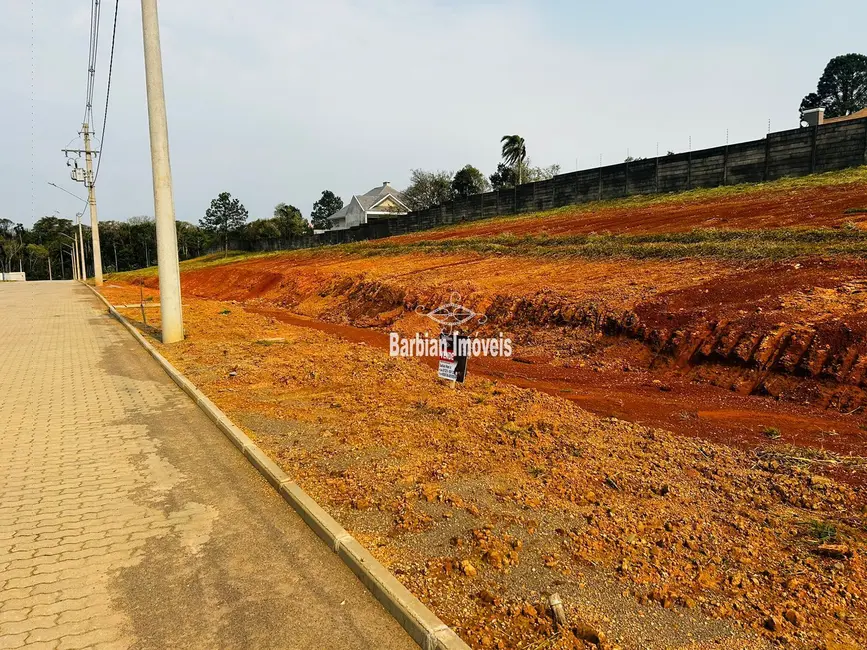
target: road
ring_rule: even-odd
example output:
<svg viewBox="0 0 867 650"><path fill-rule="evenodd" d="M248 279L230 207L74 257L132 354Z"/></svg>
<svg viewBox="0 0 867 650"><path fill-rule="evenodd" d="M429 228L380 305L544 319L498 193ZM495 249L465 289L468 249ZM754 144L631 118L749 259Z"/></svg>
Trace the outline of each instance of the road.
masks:
<svg viewBox="0 0 867 650"><path fill-rule="evenodd" d="M69 282L0 283L0 648L335 648L408 649L416 646L338 558L317 538L224 437L85 288Z"/></svg>

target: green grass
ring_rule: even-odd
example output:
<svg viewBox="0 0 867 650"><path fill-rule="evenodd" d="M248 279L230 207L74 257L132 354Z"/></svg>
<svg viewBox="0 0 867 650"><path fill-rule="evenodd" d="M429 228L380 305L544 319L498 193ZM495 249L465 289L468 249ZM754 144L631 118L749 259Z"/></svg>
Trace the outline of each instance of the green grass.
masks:
<svg viewBox="0 0 867 650"><path fill-rule="evenodd" d="M506 234L493 236L402 242L386 239L310 249L261 253L237 252L226 257L221 255L203 257L181 263L181 271L207 268L259 258L282 256L289 257L295 262L322 257L348 257L396 256L407 254L442 255L471 254L485 256L515 256L545 259L613 259L666 260L701 258L748 262L753 261L775 261L814 256L830 257L839 256L867 258L867 231L849 227L836 228L795 228L740 230L697 229L684 232L644 234L592 234L559 236L537 235L517 236ZM139 278L157 276L157 267L108 275L110 281L135 282Z"/></svg>
<svg viewBox="0 0 867 650"><path fill-rule="evenodd" d="M763 431L764 435L770 439L780 439L782 434L779 428L773 427L765 427Z"/></svg>
<svg viewBox="0 0 867 650"><path fill-rule="evenodd" d="M783 194L815 188L858 183L867 183L867 165L845 170L758 183L750 183L709 188L703 188L680 192L640 195L571 205L540 212L495 217L483 220L485 224L506 224L560 217L564 214L575 215L594 212L605 209L639 209L662 205L688 205L694 203L703 203L745 197L758 193L771 195L776 194ZM477 228L480 221L441 226L425 232L437 232L448 231L459 235L462 231ZM859 208L855 207L847 214L859 214Z"/></svg>
<svg viewBox="0 0 867 650"><path fill-rule="evenodd" d="M228 255L221 252L181 262L181 271L197 270L259 258L285 257L297 262L320 257L387 256L420 253L431 255L474 254L489 256L521 256L558 259L580 258L591 259L617 258L670 260L692 258L712 258L737 261L780 260L809 256L846 256L867 257L867 233L851 221L840 228L791 228L748 230L697 229L685 232L635 235L604 233L555 237L542 234L521 236L506 234L483 237L460 237L461 232L477 227L481 222L475 221L435 228L418 234L448 232L456 237L451 239L404 242L392 238L302 250L258 252L229 251ZM637 209L659 205L707 203L759 193L770 196L808 189L864 182L867 194L867 165L857 168L765 183L745 184L659 195L645 195L573 205L543 212L497 217L484 220L485 225L502 226L504 230L515 222L540 221L565 215L573 216L605 209ZM106 275L108 280L129 282L158 275L155 267ZM867 212L867 208L853 207L845 213L856 215Z"/></svg>
<svg viewBox="0 0 867 650"><path fill-rule="evenodd" d="M817 520L813 520L807 523L808 535L820 543L831 543L837 541L838 537L838 531L835 525L827 522L822 522Z"/></svg>
<svg viewBox="0 0 867 650"><path fill-rule="evenodd" d="M180 262L180 268L182 272L230 264L249 259L279 255L285 255L288 251L251 252L247 251L228 251L228 254L222 252L207 255ZM141 278L158 277L158 266L151 266L145 268L115 273L106 274L106 280L115 281L132 282Z"/></svg>
<svg viewBox="0 0 867 650"><path fill-rule="evenodd" d="M473 253L487 256L512 255L560 259L565 258L603 259L608 258L653 259L712 258L732 260L778 260L809 256L867 256L867 231L844 228L786 228L782 229L738 230L695 229L687 232L634 235L610 234L575 235L556 237L541 235L515 236L506 234L497 236L399 243L382 240L341 246L342 252L361 256L382 255L397 255L410 253L441 254Z"/></svg>

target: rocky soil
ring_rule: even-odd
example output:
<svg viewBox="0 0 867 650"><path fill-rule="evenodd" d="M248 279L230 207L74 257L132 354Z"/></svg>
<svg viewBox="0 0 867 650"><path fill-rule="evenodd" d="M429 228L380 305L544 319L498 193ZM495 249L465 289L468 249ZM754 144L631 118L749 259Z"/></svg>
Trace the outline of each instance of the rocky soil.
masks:
<svg viewBox="0 0 867 650"><path fill-rule="evenodd" d="M245 310L242 304L187 298L187 341L162 351L256 440L428 605L475 647L752 648L767 644L801 648L854 649L867 634L863 554L867 546L867 513L864 489L829 479L804 451L769 442L766 449L747 451L587 413L565 399L474 376L455 390L438 382L428 367L413 360L393 359L381 350ZM547 602L553 592L563 600L567 624L558 628ZM134 289L108 288L105 293L116 303L131 301ZM150 309L147 317L158 323L158 309Z"/></svg>

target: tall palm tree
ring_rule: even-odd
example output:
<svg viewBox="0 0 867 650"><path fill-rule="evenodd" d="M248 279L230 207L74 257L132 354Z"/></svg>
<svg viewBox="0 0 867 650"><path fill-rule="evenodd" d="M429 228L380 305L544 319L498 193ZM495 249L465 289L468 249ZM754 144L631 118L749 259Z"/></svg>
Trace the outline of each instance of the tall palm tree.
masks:
<svg viewBox="0 0 867 650"><path fill-rule="evenodd" d="M516 167L518 174L518 185L520 185L522 180L521 176L523 163L526 158L526 150L524 138L518 135L505 135L501 138L502 148L502 156L506 164Z"/></svg>

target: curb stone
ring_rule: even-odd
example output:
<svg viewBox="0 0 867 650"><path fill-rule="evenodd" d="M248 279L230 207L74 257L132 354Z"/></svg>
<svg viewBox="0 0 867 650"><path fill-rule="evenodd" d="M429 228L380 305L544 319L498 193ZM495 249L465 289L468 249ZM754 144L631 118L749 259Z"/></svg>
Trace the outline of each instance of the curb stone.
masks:
<svg viewBox="0 0 867 650"><path fill-rule="evenodd" d="M103 295L90 285L82 283L104 303L110 315L119 321L157 362L175 383L182 389L235 446L302 519L336 554L418 645L425 650L470 650L468 645L405 587L332 517L308 495L205 395L156 350L133 325L114 308Z"/></svg>

